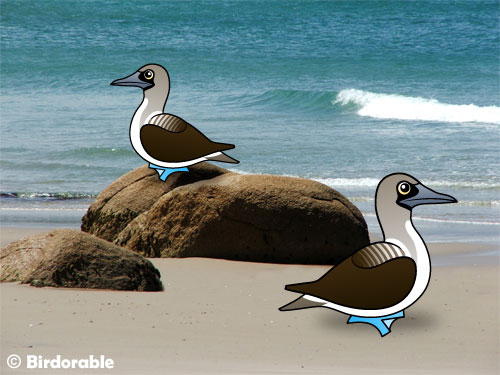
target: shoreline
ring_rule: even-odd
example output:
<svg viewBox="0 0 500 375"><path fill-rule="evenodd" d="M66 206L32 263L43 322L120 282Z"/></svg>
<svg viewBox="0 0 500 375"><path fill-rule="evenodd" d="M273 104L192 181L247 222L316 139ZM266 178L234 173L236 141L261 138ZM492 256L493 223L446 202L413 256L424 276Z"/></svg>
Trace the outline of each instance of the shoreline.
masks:
<svg viewBox="0 0 500 375"><path fill-rule="evenodd" d="M452 266L498 265L500 261L500 247L490 243L472 242L426 242L430 254L433 267ZM17 225L17 223L8 225L0 224L0 249L10 243L38 233L48 232L54 229L67 228L79 230L81 225L74 223L71 225L58 225L53 223L49 223L41 225ZM371 242L382 240L379 233L370 233Z"/></svg>
<svg viewBox="0 0 500 375"><path fill-rule="evenodd" d="M433 243L459 243L463 244L472 243L500 248L499 240L500 236L500 223L494 222L468 222L459 220L451 221L435 218L417 216L413 217L415 227L428 244ZM0 207L0 228L22 228L40 227L49 228L55 227L62 228L67 227L80 228L82 216L86 213L88 206L69 207L61 208L60 206L65 201L56 201L51 203L45 202L46 206L40 207L29 207L17 208L5 206ZM370 208L356 201L356 206L360 209L366 222L371 235L381 237L381 232L377 218Z"/></svg>

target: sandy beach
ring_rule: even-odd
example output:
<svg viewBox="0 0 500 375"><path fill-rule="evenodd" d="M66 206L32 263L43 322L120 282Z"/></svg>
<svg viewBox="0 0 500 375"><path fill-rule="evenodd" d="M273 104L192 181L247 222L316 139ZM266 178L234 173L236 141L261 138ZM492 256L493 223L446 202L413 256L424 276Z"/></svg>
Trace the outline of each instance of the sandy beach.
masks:
<svg viewBox="0 0 500 375"><path fill-rule="evenodd" d="M98 370L97 373L134 374L263 374L267 373L296 374L497 374L499 369L499 277L498 258L485 256L474 266L459 265L434 267L429 288L422 298L406 312L406 318L394 323L392 333L382 339L373 327L362 324L345 325L347 316L327 309L314 309L279 313L278 308L296 296L282 289L286 283L318 279L329 267L252 263L198 258L176 259L151 259L162 275L165 291L155 293L43 288L12 284L1 284L1 334L2 374L51 373L56 370L9 369L4 359L15 352L23 358L30 353L47 358L87 358L91 354L113 359L115 366L113 370ZM460 244L429 244L430 253L438 257L445 257L458 250L461 255L489 249L486 245ZM48 228L2 228L1 245ZM68 370L68 373L89 373L93 370Z"/></svg>

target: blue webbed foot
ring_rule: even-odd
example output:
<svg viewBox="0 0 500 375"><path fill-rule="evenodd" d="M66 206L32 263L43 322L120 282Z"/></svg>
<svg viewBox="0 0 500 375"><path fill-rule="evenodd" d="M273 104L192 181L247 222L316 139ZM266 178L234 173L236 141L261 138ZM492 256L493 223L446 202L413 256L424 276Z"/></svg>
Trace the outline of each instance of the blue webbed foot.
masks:
<svg viewBox="0 0 500 375"><path fill-rule="evenodd" d="M187 167L177 168L166 168L155 165L150 163L148 168L156 169L159 175L160 180L165 181L169 175L175 172L179 172L183 171L184 172L188 172L188 168Z"/></svg>
<svg viewBox="0 0 500 375"><path fill-rule="evenodd" d="M347 324L354 323L359 323L357 322L370 324L378 329L382 337L386 335L390 332L390 328L392 324L396 319L404 317L404 312L400 310L400 312L393 314L385 316L377 317L365 317L351 316L347 322Z"/></svg>

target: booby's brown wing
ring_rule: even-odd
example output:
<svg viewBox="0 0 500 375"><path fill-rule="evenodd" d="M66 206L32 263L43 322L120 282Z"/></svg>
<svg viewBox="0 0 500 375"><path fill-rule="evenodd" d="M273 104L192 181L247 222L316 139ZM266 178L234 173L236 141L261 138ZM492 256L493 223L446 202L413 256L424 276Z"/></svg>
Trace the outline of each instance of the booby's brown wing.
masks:
<svg viewBox="0 0 500 375"><path fill-rule="evenodd" d="M416 265L412 258L404 256L399 256L374 266L370 266L357 254L373 245L369 245L333 268L317 281L287 285L285 289L294 292L311 295L340 305L360 309L380 309L392 306L403 300L410 292L414 284L416 276Z"/></svg>
<svg viewBox="0 0 500 375"><path fill-rule="evenodd" d="M234 148L235 145L213 142L205 136L194 127L182 119L172 114L161 114L152 118L151 123L143 126L140 131L140 136L141 142L146 152L155 159L166 162L182 162L196 159L219 151L223 151Z"/></svg>

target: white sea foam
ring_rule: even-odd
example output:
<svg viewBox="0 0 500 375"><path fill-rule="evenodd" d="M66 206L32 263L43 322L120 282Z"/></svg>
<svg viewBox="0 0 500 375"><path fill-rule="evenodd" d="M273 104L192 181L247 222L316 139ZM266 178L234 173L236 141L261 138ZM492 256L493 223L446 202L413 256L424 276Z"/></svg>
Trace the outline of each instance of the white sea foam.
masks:
<svg viewBox="0 0 500 375"><path fill-rule="evenodd" d="M52 208L30 207L0 207L0 211L30 211L28 212L35 211L47 211L54 212L69 211L73 212L75 211L80 212L84 212L84 213L89 209L87 208L67 208L63 207L59 208Z"/></svg>
<svg viewBox="0 0 500 375"><path fill-rule="evenodd" d="M412 216L412 219L416 221L420 221L433 222L442 223L463 224L482 225L493 226L500 226L500 222L494 221L478 221L458 220L448 219L434 218L414 216ZM376 217L376 213L364 213L362 214L366 217Z"/></svg>
<svg viewBox="0 0 500 375"><path fill-rule="evenodd" d="M361 178L318 178L314 180L334 188L346 187L375 188L381 179L375 178L371 178L363 177ZM500 189L500 184L496 183L480 182L456 181L443 181L439 180L435 181L430 181L426 180L422 183L430 187L438 187L461 188L484 189Z"/></svg>
<svg viewBox="0 0 500 375"><path fill-rule="evenodd" d="M376 188L382 176L379 178L364 177L356 178L322 178L306 177L289 174L284 174L284 177L308 178L336 189L346 187L351 188L355 187L362 188ZM487 189L500 190L500 183L496 182L461 181L435 180L423 180L422 183L432 188L435 187L476 189ZM237 168L230 168L229 171L244 175L255 174L260 175L264 174L254 171L244 170ZM498 204L498 200L492 200L490 204Z"/></svg>
<svg viewBox="0 0 500 375"><path fill-rule="evenodd" d="M376 187L381 179L371 178L351 178L353 179L347 178L319 178L314 180L324 184L331 187Z"/></svg>
<svg viewBox="0 0 500 375"><path fill-rule="evenodd" d="M345 105L352 103L360 107L358 115L386 119L416 120L448 122L474 122L496 124L500 124L500 107L496 106L489 106L481 107L473 104L461 105L442 103L434 99L428 99L420 97L410 97L401 95L376 93L354 89L344 89L339 92L336 99L331 103Z"/></svg>

